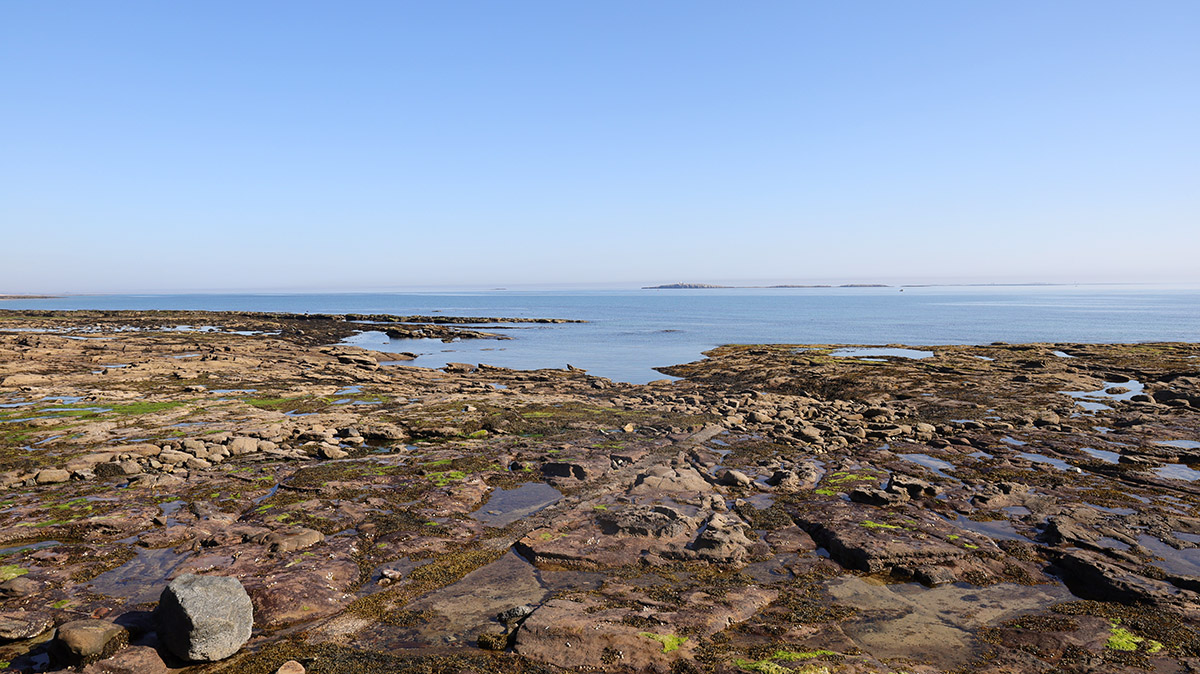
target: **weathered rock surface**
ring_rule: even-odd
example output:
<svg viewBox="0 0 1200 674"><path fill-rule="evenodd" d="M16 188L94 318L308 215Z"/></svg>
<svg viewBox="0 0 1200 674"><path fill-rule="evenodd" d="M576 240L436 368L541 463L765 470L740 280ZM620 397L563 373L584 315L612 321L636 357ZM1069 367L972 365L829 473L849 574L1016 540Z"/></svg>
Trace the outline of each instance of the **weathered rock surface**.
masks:
<svg viewBox="0 0 1200 674"><path fill-rule="evenodd" d="M253 609L250 597L236 578L221 576L203 576L185 574L171 582L163 592L156 613L159 637L169 650L182 659L192 661L217 661L233 655L249 640L253 623Z"/></svg>
<svg viewBox="0 0 1200 674"><path fill-rule="evenodd" d="M48 614L18 610L0 612L0 641L14 641L35 638L53 627L53 620Z"/></svg>
<svg viewBox="0 0 1200 674"><path fill-rule="evenodd" d="M56 636L55 645L58 653L67 664L74 666L83 666L110 656L128 643L128 633L125 628L109 621L92 619L70 621L58 627Z"/></svg>

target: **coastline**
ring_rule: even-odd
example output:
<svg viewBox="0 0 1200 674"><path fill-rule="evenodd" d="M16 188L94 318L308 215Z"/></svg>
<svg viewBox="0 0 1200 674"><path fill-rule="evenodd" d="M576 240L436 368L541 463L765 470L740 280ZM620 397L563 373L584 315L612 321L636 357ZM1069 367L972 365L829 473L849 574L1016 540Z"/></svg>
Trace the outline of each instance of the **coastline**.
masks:
<svg viewBox="0 0 1200 674"><path fill-rule="evenodd" d="M316 657L386 672L439 659L498 672L587 664L611 671L757 671L803 652L802 661L867 670L903 656L942 670L1011 671L1032 656L1052 665L1075 643L1116 672L1143 661L1175 663L1195 646L1193 551L1200 536L1200 424L1196 343L889 346L845 353L852 345L726 345L699 361L659 368L680 380L627 385L574 369L519 370L459 363L438 370L408 366L394 354L335 344L347 320L294 314L103 312L5 314L0 331L0 476L9 502L0 522L8 580L23 579L24 594L2 600L26 622L95 613L110 619L140 611L172 575L194 572L237 576L254 600L256 635L241 655L195 671L273 672L283 660ZM44 652L45 641L16 640L0 650L17 667ZM440 316L419 325L453 331L506 320ZM1134 640L1132 651L1108 647L1116 618ZM1053 625L1056 646L1012 623ZM878 612L912 597L901 615Z"/></svg>

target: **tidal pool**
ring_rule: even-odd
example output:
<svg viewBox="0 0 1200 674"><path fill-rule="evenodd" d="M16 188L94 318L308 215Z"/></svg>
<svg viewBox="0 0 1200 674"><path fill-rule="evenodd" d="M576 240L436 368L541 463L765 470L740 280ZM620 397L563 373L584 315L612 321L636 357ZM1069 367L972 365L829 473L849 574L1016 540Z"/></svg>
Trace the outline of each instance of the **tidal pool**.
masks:
<svg viewBox="0 0 1200 674"><path fill-rule="evenodd" d="M834 357L845 358L878 357L890 357L914 359L922 359L931 357L935 355L933 351L899 348L873 347L856 347L854 348L842 348L831 351L830 355Z"/></svg>
<svg viewBox="0 0 1200 674"><path fill-rule="evenodd" d="M530 482L511 490L495 489L486 503L470 515L487 526L503 527L522 518L537 512L559 500L563 496L558 490L547 484L539 482Z"/></svg>

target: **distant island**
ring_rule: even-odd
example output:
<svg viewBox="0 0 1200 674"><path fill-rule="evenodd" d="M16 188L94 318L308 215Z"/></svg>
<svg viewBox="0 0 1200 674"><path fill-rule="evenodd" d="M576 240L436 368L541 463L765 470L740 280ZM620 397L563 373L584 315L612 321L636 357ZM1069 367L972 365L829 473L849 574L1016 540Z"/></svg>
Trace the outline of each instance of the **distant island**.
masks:
<svg viewBox="0 0 1200 674"><path fill-rule="evenodd" d="M643 287L642 289L711 289L734 288L830 288L834 287L847 288L866 288L891 287L885 284L845 284L837 286L829 285L790 285L746 286L730 286L696 283L676 283L663 285Z"/></svg>
<svg viewBox="0 0 1200 674"><path fill-rule="evenodd" d="M0 294L0 301L5 300L43 299L53 299L58 298L58 296L48 295L24 295Z"/></svg>

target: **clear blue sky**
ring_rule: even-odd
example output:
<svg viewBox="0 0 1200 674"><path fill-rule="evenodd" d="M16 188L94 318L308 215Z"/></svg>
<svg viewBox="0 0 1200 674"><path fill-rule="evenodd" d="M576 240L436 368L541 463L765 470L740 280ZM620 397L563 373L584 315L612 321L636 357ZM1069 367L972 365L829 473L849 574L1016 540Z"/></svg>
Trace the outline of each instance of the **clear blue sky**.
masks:
<svg viewBox="0 0 1200 674"><path fill-rule="evenodd" d="M1083 0L775 2L646 1L445 2L163 1L53 2L6 0L0 14L0 292L238 289L383 289L434 285L497 286L568 283L946 281L1200 281L1200 2Z"/></svg>

